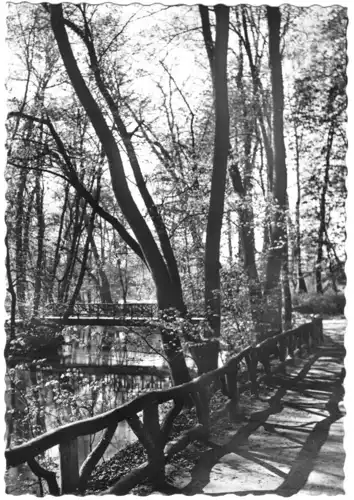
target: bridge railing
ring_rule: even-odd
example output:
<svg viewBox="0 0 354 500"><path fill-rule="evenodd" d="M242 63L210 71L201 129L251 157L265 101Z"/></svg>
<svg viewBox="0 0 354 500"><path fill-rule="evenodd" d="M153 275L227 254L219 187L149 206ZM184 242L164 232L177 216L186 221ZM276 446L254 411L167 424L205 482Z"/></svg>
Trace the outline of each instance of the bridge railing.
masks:
<svg viewBox="0 0 354 500"><path fill-rule="evenodd" d="M152 303L75 303L71 312L70 316L82 317L85 316L91 316L98 318L107 316L113 318L123 318L127 317L134 318L153 318L157 316L158 309L156 304ZM51 315L62 317L68 308L65 304L57 303L47 305L46 310L46 314L53 314Z"/></svg>
<svg viewBox="0 0 354 500"><path fill-rule="evenodd" d="M309 350L323 341L322 320L318 318L312 322L269 338L254 347L249 346L231 359L222 367L202 375L187 383L164 390L146 393L117 408L97 416L59 427L18 446L6 450L5 455L8 467L15 467L27 462L33 472L47 481L50 494L54 495L84 492L91 473L105 452L114 434L119 422L126 420L146 450L148 459L146 463L122 477L104 493L121 495L125 494L144 479L148 477L157 488L165 480L165 463L176 453L180 451L191 441L197 439L205 440L209 433L209 389L212 384L216 384L230 400L231 405L237 403L240 385L244 383L244 375L248 375L250 387L254 395L258 394L259 375L271 373L271 359L278 359L282 362L289 356L302 355L305 347ZM181 411L187 398L191 399L195 405L198 422L196 426L186 431L174 441L169 441L169 436L175 419ZM54 473L45 469L37 462L36 456L59 444L61 487L59 487ZM103 430L102 438L86 458L80 469L78 465L78 437L93 434ZM165 416L161 424L159 416L161 404L173 401L173 406ZM242 371L240 366L244 361L247 369ZM263 371L259 371L259 364L263 365ZM138 416L141 412L143 416L142 421Z"/></svg>

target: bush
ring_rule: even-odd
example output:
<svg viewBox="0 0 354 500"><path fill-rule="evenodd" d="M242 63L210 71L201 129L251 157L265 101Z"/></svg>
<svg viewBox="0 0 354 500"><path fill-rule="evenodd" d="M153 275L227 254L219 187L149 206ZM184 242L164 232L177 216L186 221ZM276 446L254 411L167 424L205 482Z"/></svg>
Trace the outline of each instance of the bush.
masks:
<svg viewBox="0 0 354 500"><path fill-rule="evenodd" d="M298 312L304 314L335 315L343 315L346 302L344 294L342 293L327 292L323 294L309 293L297 294L293 296L293 309Z"/></svg>
<svg viewBox="0 0 354 500"><path fill-rule="evenodd" d="M27 327L26 331L21 333L13 340L7 342L5 349L5 356L14 357L55 358L59 356L59 350L65 342L63 335L56 332L48 328L32 327L31 325Z"/></svg>

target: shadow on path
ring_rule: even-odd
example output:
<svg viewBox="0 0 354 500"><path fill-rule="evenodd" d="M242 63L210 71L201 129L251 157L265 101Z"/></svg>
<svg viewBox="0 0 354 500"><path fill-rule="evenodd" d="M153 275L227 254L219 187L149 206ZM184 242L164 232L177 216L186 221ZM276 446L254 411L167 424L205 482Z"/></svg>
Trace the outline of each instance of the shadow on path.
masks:
<svg viewBox="0 0 354 500"><path fill-rule="evenodd" d="M328 438L331 425L343 416L338 405L343 398L344 390L342 384L344 376L344 368L338 377L338 372L325 369L333 374L332 379L322 379L320 372L317 380L304 380L306 376L317 360L322 356L326 358L331 357L331 362L341 363L343 348L333 353L331 347L327 350L322 349L311 356L298 374L294 377L276 375L266 382L274 388L274 382L279 387L275 394L268 400L269 407L264 410L255 412L250 415L248 423L244 425L237 431L229 442L222 446L207 443L213 448L203 453L191 472L192 479L189 484L182 489L173 488L173 493L191 495L203 493L212 496L227 494L245 495L249 494L260 495L272 493L287 497L299 492L305 485L314 467L314 463L323 445ZM221 493L204 493L203 489L211 482L211 471L224 455L232 453L256 463L284 480L282 484L276 488L269 490L223 491L222 480L220 485ZM270 454L246 450L249 436L261 427L270 434L269 439L271 444L272 435L277 435L296 443L301 449L294 460L290 461L284 460L282 465L286 464L290 472L285 472L266 461L276 461L277 457L276 449ZM324 419L297 425L286 425L286 422L267 423L267 419L272 415L280 414L285 407L294 412L298 411L313 414ZM295 437L298 432L309 435L304 442ZM282 401L289 390L291 394L291 401ZM315 398L315 401L307 403L302 400L303 397ZM310 424L316 424L311 428L306 428ZM327 417L322 411L329 412Z"/></svg>

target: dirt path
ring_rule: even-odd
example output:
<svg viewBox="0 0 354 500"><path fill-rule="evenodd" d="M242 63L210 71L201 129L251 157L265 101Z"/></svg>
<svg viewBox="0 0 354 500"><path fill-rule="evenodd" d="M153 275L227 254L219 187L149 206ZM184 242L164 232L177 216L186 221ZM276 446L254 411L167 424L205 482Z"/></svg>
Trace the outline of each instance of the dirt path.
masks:
<svg viewBox="0 0 354 500"><path fill-rule="evenodd" d="M343 394L342 379L344 375L343 369L345 320L326 320L324 324L325 344L305 359L296 361L295 366L286 368L286 373L274 375L267 380L258 399L245 395L241 397L242 415L238 422L232 422L226 417L219 420L211 436L209 449L201 454L191 472L169 477L178 492L187 495L199 494L216 495L228 493L240 495L274 493L283 496L290 496L296 493L336 495L344 493L343 486L344 476L343 421L344 409L342 401Z"/></svg>

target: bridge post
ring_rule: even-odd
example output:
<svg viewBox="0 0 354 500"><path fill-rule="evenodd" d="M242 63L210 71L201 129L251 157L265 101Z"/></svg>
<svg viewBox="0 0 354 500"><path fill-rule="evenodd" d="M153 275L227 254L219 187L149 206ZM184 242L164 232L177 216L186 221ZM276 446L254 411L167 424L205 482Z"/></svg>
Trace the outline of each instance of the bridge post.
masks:
<svg viewBox="0 0 354 500"><path fill-rule="evenodd" d="M78 451L78 441L76 437L75 439L63 442L59 445L60 459L61 490L61 495L68 494L72 494L78 491L79 483L79 474Z"/></svg>

